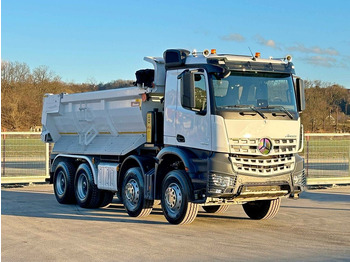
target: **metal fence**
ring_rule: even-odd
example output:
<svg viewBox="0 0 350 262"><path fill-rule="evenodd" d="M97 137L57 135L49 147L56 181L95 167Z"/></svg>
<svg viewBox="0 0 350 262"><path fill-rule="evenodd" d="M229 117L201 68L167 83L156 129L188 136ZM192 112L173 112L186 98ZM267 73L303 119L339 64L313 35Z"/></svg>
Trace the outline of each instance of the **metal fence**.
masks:
<svg viewBox="0 0 350 262"><path fill-rule="evenodd" d="M46 144L41 141L39 132L1 132L1 183L11 183L44 182L45 178L49 176L49 144Z"/></svg>
<svg viewBox="0 0 350 262"><path fill-rule="evenodd" d="M36 132L3 132L1 135L1 183L17 183L44 182L49 175L49 166L48 166L50 150L49 144L43 143L40 139L40 133ZM307 177L307 181L309 185L327 184L350 184L350 172L349 168L350 150L350 134L305 134L304 149L302 155L305 159L305 166Z"/></svg>
<svg viewBox="0 0 350 262"><path fill-rule="evenodd" d="M350 134L327 134L305 134L304 149L302 154L305 160L305 166L308 185L327 184L346 184L350 183L350 171L349 167L350 153Z"/></svg>

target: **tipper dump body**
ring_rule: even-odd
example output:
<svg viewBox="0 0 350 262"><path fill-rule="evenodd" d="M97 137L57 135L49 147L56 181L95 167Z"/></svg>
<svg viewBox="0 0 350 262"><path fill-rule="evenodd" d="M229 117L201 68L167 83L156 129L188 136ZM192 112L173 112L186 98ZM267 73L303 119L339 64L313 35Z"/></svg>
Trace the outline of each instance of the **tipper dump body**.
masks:
<svg viewBox="0 0 350 262"><path fill-rule="evenodd" d="M44 103L42 122L44 128L42 136L50 136L55 145L53 153L100 155L124 155L144 144L146 141L146 116L149 106L142 102L141 93L143 90L138 87L128 87L124 88L103 91L89 92L78 94L63 94L57 95L47 94L45 98ZM158 105L153 103L152 108Z"/></svg>

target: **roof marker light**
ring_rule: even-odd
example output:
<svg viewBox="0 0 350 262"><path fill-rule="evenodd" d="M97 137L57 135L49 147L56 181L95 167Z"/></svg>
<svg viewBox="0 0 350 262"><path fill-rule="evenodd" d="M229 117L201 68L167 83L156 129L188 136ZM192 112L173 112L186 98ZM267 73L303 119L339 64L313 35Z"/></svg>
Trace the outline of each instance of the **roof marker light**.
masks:
<svg viewBox="0 0 350 262"><path fill-rule="evenodd" d="M205 49L202 54L204 54L202 55L206 57L209 56L209 50Z"/></svg>
<svg viewBox="0 0 350 262"><path fill-rule="evenodd" d="M261 56L260 52L256 52L255 54L255 58L260 58Z"/></svg>
<svg viewBox="0 0 350 262"><path fill-rule="evenodd" d="M144 102L148 101L149 97L148 98L148 94L144 93L142 95L142 102Z"/></svg>
<svg viewBox="0 0 350 262"><path fill-rule="evenodd" d="M217 54L216 49L211 49L211 54Z"/></svg>

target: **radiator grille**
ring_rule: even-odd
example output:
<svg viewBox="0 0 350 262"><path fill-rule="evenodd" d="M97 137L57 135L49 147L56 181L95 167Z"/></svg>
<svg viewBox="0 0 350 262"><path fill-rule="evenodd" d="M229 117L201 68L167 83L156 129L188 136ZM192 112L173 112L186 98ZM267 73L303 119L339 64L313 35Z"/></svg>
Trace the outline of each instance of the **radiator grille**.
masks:
<svg viewBox="0 0 350 262"><path fill-rule="evenodd" d="M234 171L240 174L257 175L276 175L294 171L295 157L291 154L286 154L284 155L271 156L265 157L261 157L241 155L232 155L231 159L233 166Z"/></svg>
<svg viewBox="0 0 350 262"><path fill-rule="evenodd" d="M242 154L257 155L261 155L260 151L258 150L259 140L261 140L257 138L245 139L232 139L231 137L230 142L231 152L234 154ZM272 149L270 153L268 154L272 155L283 154L296 153L297 149L297 139L288 139L285 138L281 139L271 139L272 145Z"/></svg>

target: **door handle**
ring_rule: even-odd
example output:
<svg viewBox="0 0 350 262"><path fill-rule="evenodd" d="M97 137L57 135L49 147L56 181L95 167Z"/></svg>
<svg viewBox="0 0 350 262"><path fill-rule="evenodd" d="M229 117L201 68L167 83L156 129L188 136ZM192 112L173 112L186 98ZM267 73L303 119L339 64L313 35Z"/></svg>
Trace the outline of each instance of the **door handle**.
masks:
<svg viewBox="0 0 350 262"><path fill-rule="evenodd" d="M178 142L183 142L181 143L185 142L185 137L181 135L177 134L177 137L176 138Z"/></svg>

